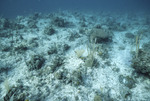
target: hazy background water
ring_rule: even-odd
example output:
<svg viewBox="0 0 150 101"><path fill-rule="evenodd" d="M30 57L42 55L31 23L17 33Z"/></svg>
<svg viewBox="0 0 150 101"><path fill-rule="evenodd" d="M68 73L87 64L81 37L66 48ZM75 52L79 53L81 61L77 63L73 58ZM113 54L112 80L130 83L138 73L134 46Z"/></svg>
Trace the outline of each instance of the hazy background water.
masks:
<svg viewBox="0 0 150 101"><path fill-rule="evenodd" d="M141 10L145 11L149 11L150 7L150 0L0 0L0 16L9 17L14 17L18 15L25 15L30 14L34 12L38 12L47 13L58 10L70 10L87 11L92 11L115 10L121 10L132 11L130 10L137 11Z"/></svg>

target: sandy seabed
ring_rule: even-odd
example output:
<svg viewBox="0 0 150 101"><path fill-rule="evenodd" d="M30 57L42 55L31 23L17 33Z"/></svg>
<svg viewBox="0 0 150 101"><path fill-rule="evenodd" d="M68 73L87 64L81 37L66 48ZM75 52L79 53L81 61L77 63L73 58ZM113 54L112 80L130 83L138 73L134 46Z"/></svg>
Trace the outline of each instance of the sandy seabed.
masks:
<svg viewBox="0 0 150 101"><path fill-rule="evenodd" d="M143 44L149 42L150 36L150 15L146 13L126 13L116 12L118 13L110 12L84 12L60 11L47 14L37 13L27 16L18 16L14 19L0 18L0 94L0 99L3 101L65 101L150 101L150 79L137 73L132 66L132 60L136 47L136 36L140 30L143 34L140 41L140 49ZM93 34L95 30L97 34ZM97 40L93 40L94 37Z"/></svg>

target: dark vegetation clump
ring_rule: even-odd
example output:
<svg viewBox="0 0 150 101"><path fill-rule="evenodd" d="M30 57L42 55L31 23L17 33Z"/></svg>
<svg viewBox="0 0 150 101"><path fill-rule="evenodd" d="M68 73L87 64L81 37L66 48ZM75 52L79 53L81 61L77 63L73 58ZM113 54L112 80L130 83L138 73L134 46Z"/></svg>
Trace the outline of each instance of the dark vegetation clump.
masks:
<svg viewBox="0 0 150 101"><path fill-rule="evenodd" d="M74 31L69 31L70 35L69 37L69 41L76 41L74 40L78 38L81 37L78 32Z"/></svg>
<svg viewBox="0 0 150 101"><path fill-rule="evenodd" d="M142 46L142 48L140 48L140 44L141 40L140 42L141 38L146 34L142 34L146 32L145 29L140 29L140 31L139 29L137 33L139 34L136 36L136 50L134 54L133 53L132 66L135 70L137 72L140 74L144 74L146 76L150 78L150 53L149 49L150 51L150 47L149 45L150 41L146 43L145 42Z"/></svg>
<svg viewBox="0 0 150 101"><path fill-rule="evenodd" d="M17 30L25 28L26 27L22 24L16 23L16 22L9 19L4 18L0 18L0 30L5 30L10 29Z"/></svg>
<svg viewBox="0 0 150 101"><path fill-rule="evenodd" d="M68 83L69 81L69 79L67 77L68 73L69 73L67 69L63 69L63 71L59 71L54 74L55 78L62 81L64 83Z"/></svg>
<svg viewBox="0 0 150 101"><path fill-rule="evenodd" d="M68 27L72 24L71 23L67 21L67 20L60 17L55 17L57 18L52 19L52 24L53 24L58 27Z"/></svg>
<svg viewBox="0 0 150 101"><path fill-rule="evenodd" d="M5 46L4 45L0 46L1 47L1 51L4 52L8 52L12 50L13 48L9 46Z"/></svg>
<svg viewBox="0 0 150 101"><path fill-rule="evenodd" d="M64 60L65 58L64 57L60 55L56 55L52 61L52 64L50 66L51 69L50 70L51 73L55 72L60 66L64 64Z"/></svg>
<svg viewBox="0 0 150 101"><path fill-rule="evenodd" d="M69 44L64 44L63 46L63 50L64 52L69 50L71 46L67 45Z"/></svg>
<svg viewBox="0 0 150 101"><path fill-rule="evenodd" d="M31 47L31 49L39 46L38 39L39 38L32 38L28 41L29 47L30 49Z"/></svg>
<svg viewBox="0 0 150 101"><path fill-rule="evenodd" d="M57 53L57 49L56 45L53 45L50 47L49 48L47 52L49 56L50 55L56 53Z"/></svg>
<svg viewBox="0 0 150 101"><path fill-rule="evenodd" d="M97 24L95 27L95 28L100 29L102 28L100 24Z"/></svg>
<svg viewBox="0 0 150 101"><path fill-rule="evenodd" d="M36 20L29 19L27 23L29 28L34 28L32 29L37 28L37 24L36 26L37 22Z"/></svg>
<svg viewBox="0 0 150 101"><path fill-rule="evenodd" d="M45 60L42 56L38 55L34 55L32 56L30 61L26 62L27 67L28 65L29 70L37 70L41 68L45 61Z"/></svg>
<svg viewBox="0 0 150 101"><path fill-rule="evenodd" d="M5 79L6 79L3 75L7 76L10 71L15 67L11 65L13 64L2 63L4 62L0 61L0 76L1 74L0 78L0 82L1 84L4 80Z"/></svg>
<svg viewBox="0 0 150 101"><path fill-rule="evenodd" d="M45 26L44 33L44 34L51 35L55 33L57 31L51 26L47 26L46 28Z"/></svg>
<svg viewBox="0 0 150 101"><path fill-rule="evenodd" d="M9 19L1 18L0 21L0 29L5 29L13 27L12 26L12 24Z"/></svg>
<svg viewBox="0 0 150 101"><path fill-rule="evenodd" d="M141 73L150 78L150 51L148 50L140 49L138 53L138 57L136 58L137 57L133 57L132 63L132 67L139 73Z"/></svg>
<svg viewBox="0 0 150 101"><path fill-rule="evenodd" d="M22 85L18 85L20 86L10 88L10 89L4 97L4 101L23 101L27 100L28 94L29 93L25 91L27 91L27 87L23 87Z"/></svg>
<svg viewBox="0 0 150 101"><path fill-rule="evenodd" d="M14 51L18 51L16 52L21 53L25 52L28 48L29 47L25 44L21 44L19 45L18 45L14 47Z"/></svg>
<svg viewBox="0 0 150 101"><path fill-rule="evenodd" d="M78 86L80 85L83 84L83 80L82 73L79 69L78 71L73 71L73 73L71 75L70 80L72 81L69 81L73 84L71 85Z"/></svg>
<svg viewBox="0 0 150 101"><path fill-rule="evenodd" d="M0 32L0 37L10 37L11 33L9 31L3 30L1 31Z"/></svg>

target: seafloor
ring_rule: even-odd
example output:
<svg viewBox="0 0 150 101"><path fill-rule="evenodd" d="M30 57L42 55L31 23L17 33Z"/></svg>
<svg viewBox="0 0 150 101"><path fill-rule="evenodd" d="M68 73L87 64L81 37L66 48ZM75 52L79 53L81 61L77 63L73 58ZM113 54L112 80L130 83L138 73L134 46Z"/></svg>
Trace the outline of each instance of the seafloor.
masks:
<svg viewBox="0 0 150 101"><path fill-rule="evenodd" d="M9 19L2 17L0 19L0 97L1 101L150 101L150 54L148 53L150 49L150 15L142 12L135 13L131 12L126 13L124 12L85 12L60 11L47 14L35 13L33 15L23 16L18 16L14 19Z"/></svg>

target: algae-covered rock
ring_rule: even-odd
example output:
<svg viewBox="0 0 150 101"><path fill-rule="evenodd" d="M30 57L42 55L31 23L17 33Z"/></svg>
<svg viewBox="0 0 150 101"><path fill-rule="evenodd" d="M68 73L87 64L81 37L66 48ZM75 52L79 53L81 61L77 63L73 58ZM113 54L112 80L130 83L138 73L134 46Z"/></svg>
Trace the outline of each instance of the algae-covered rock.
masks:
<svg viewBox="0 0 150 101"><path fill-rule="evenodd" d="M135 83L136 83L134 79L128 76L126 76L120 75L119 77L119 81L122 85L123 84L130 89L135 87Z"/></svg>
<svg viewBox="0 0 150 101"><path fill-rule="evenodd" d="M26 63L30 71L31 70L37 70L41 68L45 61L45 59L40 55L34 55L30 58L32 59Z"/></svg>
<svg viewBox="0 0 150 101"><path fill-rule="evenodd" d="M23 87L22 85L18 85L20 86L10 88L9 92L5 95L3 100L6 101L25 101L26 100L28 96L28 92L26 91L27 89L27 87Z"/></svg>
<svg viewBox="0 0 150 101"><path fill-rule="evenodd" d="M140 49L138 53L138 57L136 58L137 57L133 57L132 63L132 67L139 73L141 73L150 78L150 51L148 50L142 50Z"/></svg>

